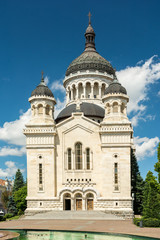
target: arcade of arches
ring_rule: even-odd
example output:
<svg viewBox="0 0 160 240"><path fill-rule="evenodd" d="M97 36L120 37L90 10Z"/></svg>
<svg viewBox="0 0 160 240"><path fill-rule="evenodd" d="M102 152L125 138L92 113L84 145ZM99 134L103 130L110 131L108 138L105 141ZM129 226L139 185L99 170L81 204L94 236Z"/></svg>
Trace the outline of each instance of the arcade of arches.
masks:
<svg viewBox="0 0 160 240"><path fill-rule="evenodd" d="M80 193L75 193L73 196L69 193L65 193L63 196L63 209L66 210L74 210L78 211L85 210L93 210L94 208L94 195L91 193L87 193L85 197Z"/></svg>
<svg viewBox="0 0 160 240"><path fill-rule="evenodd" d="M82 98L86 99L93 98L102 98L103 94L104 96L104 90L105 92L106 85L105 83L101 84L97 83L99 82L92 83L88 82L84 84L80 82L78 85L72 84L74 85L68 86L67 91L67 102L78 99L82 99Z"/></svg>

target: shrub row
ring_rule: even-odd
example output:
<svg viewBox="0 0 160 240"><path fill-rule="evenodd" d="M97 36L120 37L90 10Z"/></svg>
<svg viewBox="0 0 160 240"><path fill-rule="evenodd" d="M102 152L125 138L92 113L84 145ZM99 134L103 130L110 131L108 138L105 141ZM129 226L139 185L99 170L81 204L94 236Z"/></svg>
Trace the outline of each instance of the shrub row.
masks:
<svg viewBox="0 0 160 240"><path fill-rule="evenodd" d="M13 214L9 213L5 214L4 216L0 216L0 221L5 221L5 220L13 217Z"/></svg>
<svg viewBox="0 0 160 240"><path fill-rule="evenodd" d="M138 226L140 226L140 222L142 221L142 226L145 227L160 227L160 220L155 218L134 218L134 224Z"/></svg>

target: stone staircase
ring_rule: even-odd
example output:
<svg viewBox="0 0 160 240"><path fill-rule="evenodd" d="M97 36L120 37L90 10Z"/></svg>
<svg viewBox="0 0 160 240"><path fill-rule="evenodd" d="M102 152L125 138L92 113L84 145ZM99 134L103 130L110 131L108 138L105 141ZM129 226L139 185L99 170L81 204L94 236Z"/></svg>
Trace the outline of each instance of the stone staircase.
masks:
<svg viewBox="0 0 160 240"><path fill-rule="evenodd" d="M119 216L113 215L115 214L108 213L101 211L49 211L47 212L41 213L37 213L30 215L28 215L24 216L24 219L62 219L64 220L71 219L69 220L74 219L81 220L79 219L88 220L124 220L124 218Z"/></svg>

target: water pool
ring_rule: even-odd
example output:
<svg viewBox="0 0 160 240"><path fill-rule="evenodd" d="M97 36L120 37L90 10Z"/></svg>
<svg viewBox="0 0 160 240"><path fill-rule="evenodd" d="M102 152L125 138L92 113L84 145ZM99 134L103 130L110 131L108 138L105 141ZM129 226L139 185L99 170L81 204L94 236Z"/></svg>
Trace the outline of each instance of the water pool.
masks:
<svg viewBox="0 0 160 240"><path fill-rule="evenodd" d="M128 235L120 235L95 233L91 233L73 232L47 231L39 231L21 230L13 230L16 232L20 233L20 235L19 239L22 240L139 240L155 240L155 238L139 237L132 236Z"/></svg>

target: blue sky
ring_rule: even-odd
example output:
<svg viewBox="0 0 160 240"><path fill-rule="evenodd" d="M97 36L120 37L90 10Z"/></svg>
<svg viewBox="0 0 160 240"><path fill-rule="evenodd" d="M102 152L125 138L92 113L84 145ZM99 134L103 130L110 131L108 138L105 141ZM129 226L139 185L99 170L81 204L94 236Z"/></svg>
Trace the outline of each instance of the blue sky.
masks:
<svg viewBox="0 0 160 240"><path fill-rule="evenodd" d="M84 35L88 22L88 12L91 11L92 16L91 21L96 34L96 49L101 55L111 62L112 66L116 69L119 80L127 89L128 94L130 98L130 103L128 107L128 114L134 126L135 143L137 147L137 155L142 176L145 177L148 170L154 170L154 164L157 160L156 151L160 136L159 135L160 110L159 106L160 98L160 13L160 0L120 0L99 0L62 1L42 0L13 0L0 0L0 70L0 107L1 111L0 118L0 178L9 177L13 176L17 168L21 168L26 178L26 160L24 144L25 140L22 134L22 130L30 115L28 99L32 91L39 83L41 76L41 71L43 70L49 87L51 88L58 102L56 110L56 115L65 104L64 99L65 93L62 87L62 82L67 68L73 59L80 55L83 51L85 42Z"/></svg>

